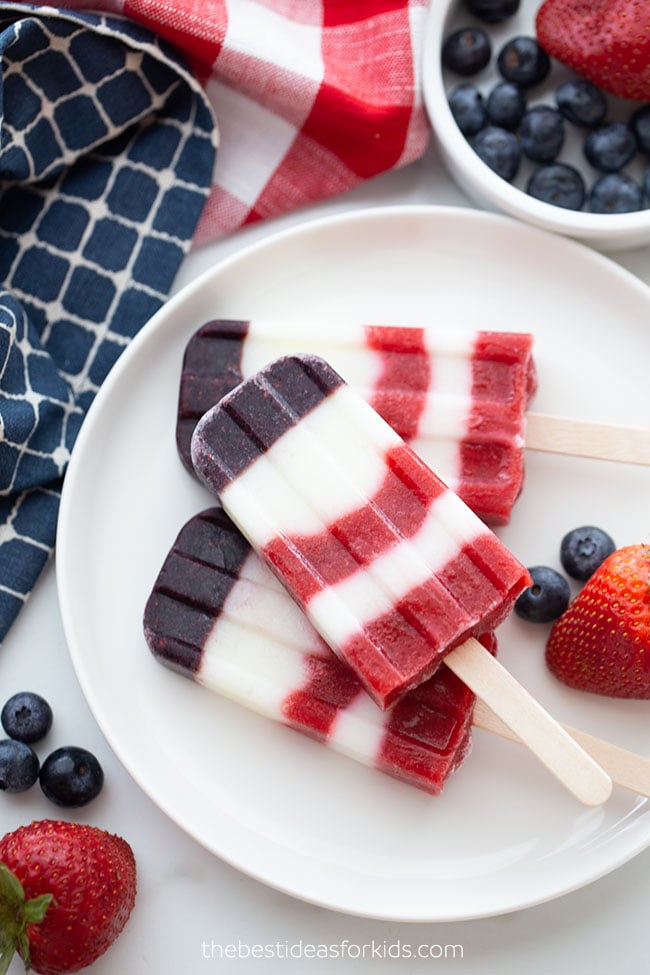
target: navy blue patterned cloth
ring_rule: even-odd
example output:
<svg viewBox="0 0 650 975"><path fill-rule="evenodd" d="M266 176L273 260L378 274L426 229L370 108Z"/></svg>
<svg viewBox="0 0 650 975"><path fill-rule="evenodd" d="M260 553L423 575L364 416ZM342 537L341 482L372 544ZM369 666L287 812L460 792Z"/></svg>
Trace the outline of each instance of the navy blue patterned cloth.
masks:
<svg viewBox="0 0 650 975"><path fill-rule="evenodd" d="M0 474L0 641L4 638L53 550L61 487L69 456L84 416L107 373L138 330L165 301L191 239L211 185L217 146L217 127L201 87L172 49L147 31L122 18L0 2Z"/></svg>

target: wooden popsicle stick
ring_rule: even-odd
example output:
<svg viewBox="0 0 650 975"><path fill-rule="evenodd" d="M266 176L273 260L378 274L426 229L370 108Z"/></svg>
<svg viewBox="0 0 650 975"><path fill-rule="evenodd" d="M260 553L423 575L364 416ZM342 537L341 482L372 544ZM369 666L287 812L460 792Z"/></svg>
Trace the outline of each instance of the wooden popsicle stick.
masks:
<svg viewBox="0 0 650 975"><path fill-rule="evenodd" d="M534 450L648 466L650 462L650 428L629 427L596 423L580 420L529 412L526 415L526 448Z"/></svg>
<svg viewBox="0 0 650 975"><path fill-rule="evenodd" d="M650 759L566 725L561 726L579 743L610 776L615 783L637 793L642 796L650 797ZM489 707L484 701L477 699L475 706L473 722L475 726L504 738L521 744L520 739L513 732Z"/></svg>
<svg viewBox="0 0 650 975"><path fill-rule="evenodd" d="M445 656L445 663L481 700L485 702L572 794L586 805L594 806L604 803L611 796L612 784L611 778L597 763L544 709L500 663L473 637Z"/></svg>

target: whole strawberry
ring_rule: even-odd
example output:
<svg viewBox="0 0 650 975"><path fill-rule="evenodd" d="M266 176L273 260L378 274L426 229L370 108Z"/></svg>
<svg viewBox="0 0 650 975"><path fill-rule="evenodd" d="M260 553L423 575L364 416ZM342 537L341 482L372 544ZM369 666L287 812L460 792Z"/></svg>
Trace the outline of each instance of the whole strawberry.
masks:
<svg viewBox="0 0 650 975"><path fill-rule="evenodd" d="M547 52L605 90L619 97L631 99L650 100L650 3L646 0L545 0L537 13L536 24L537 40Z"/></svg>
<svg viewBox="0 0 650 975"><path fill-rule="evenodd" d="M560 680L574 688L614 697L650 699L650 545L634 545L618 549L603 562L565 612L554 624L547 643L546 658L549 668Z"/></svg>
<svg viewBox="0 0 650 975"><path fill-rule="evenodd" d="M0 841L0 975L6 971L17 948L26 966L44 975L61 975L78 971L94 962L118 937L130 915L136 895L136 867L132 849L124 839L93 826L54 820L40 820L6 834Z"/></svg>

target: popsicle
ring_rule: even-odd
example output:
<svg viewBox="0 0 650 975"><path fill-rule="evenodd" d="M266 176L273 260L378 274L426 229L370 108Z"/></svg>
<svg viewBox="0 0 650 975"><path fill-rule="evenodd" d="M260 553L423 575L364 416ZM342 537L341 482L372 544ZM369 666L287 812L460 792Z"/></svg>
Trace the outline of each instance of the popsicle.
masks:
<svg viewBox="0 0 650 975"><path fill-rule="evenodd" d="M387 423L322 358L306 355L280 357L230 392L200 419L192 439L192 458L196 470L252 545L261 552L329 645L357 673L369 694L382 709L433 674L445 653L472 637L494 629L509 615L517 595L531 582L527 571L474 513L431 471Z"/></svg>
<svg viewBox="0 0 650 975"><path fill-rule="evenodd" d="M429 681L409 693L389 712L381 712L367 697L354 673L333 654L267 567L220 508L211 508L193 517L181 530L161 568L145 608L143 625L147 643L157 660L214 691L266 717L300 731L343 754L430 793L438 794L449 775L461 764L470 747L474 694L443 665ZM492 633L481 638L490 650L496 647Z"/></svg>
<svg viewBox="0 0 650 975"><path fill-rule="evenodd" d="M611 792L611 779L474 639L496 628L509 613L519 593L531 582L527 571L475 514L437 477L374 410L323 360L310 354L279 358L226 395L200 419L192 439L192 459L196 470L249 541L262 554L330 647L352 668L376 703L384 710L411 689L431 677L445 656L449 667L496 712L574 794L587 804L604 803Z"/></svg>
<svg viewBox="0 0 650 975"><path fill-rule="evenodd" d="M433 678L407 694L397 706L384 713L371 703L353 672L332 653L266 565L258 557L221 508L213 507L194 516L183 526L164 561L147 602L143 618L144 635L156 660L215 692L266 717L312 737L333 750L436 796L470 751L470 719L475 726L509 738L517 738L443 663ZM620 785L650 797L650 760L573 728L568 730ZM497 649L494 633L480 638L492 653Z"/></svg>
<svg viewBox="0 0 650 975"><path fill-rule="evenodd" d="M299 351L314 352L327 360L483 520L492 525L507 523L523 483L525 414L536 387L531 334L393 327L334 322L318 329L257 319L252 321L218 320L208 322L193 335L185 349L180 385L176 435L178 450L187 468L193 472L190 441L199 418L233 387L279 356Z"/></svg>

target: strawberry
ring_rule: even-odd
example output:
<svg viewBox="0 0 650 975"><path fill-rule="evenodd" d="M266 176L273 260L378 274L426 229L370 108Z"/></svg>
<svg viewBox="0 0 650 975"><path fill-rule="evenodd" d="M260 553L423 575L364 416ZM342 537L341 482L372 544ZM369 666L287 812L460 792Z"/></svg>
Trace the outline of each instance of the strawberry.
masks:
<svg viewBox="0 0 650 975"><path fill-rule="evenodd" d="M40 820L6 834L0 841L0 975L6 971L17 948L27 967L46 975L60 975L77 971L90 964L106 951L121 932L133 908L136 890L135 858L126 840L93 826L54 820Z"/></svg>
<svg viewBox="0 0 650 975"><path fill-rule="evenodd" d="M569 66L581 75L612 94L629 99L650 100L650 3L646 0L545 0L538 11L536 19L537 39L546 52Z"/></svg>
<svg viewBox="0 0 650 975"><path fill-rule="evenodd" d="M562 681L574 688L614 697L629 698L650 698L650 545L632 545L617 550L604 561L553 627L547 643L546 658L550 670Z"/></svg>

